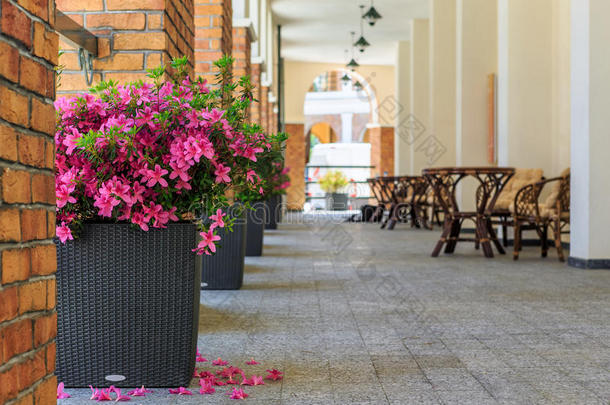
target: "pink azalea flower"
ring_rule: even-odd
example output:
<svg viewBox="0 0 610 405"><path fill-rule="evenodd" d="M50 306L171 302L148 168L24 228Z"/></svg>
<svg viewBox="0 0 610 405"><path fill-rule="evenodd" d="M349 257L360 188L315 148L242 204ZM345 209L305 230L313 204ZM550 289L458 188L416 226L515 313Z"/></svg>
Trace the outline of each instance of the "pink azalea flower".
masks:
<svg viewBox="0 0 610 405"><path fill-rule="evenodd" d="M218 183L230 183L231 181L230 177L228 175L229 171L230 173L230 168L228 167L223 166L222 164L218 164L218 165L214 173L216 176L215 182Z"/></svg>
<svg viewBox="0 0 610 405"><path fill-rule="evenodd" d="M184 387L180 387L176 389L170 389L168 390L170 394L185 395L193 395L191 391L190 391Z"/></svg>
<svg viewBox="0 0 610 405"><path fill-rule="evenodd" d="M146 393L151 393L154 391L146 389L143 385L141 388L137 388L133 390L128 392L128 395L135 396L146 396Z"/></svg>
<svg viewBox="0 0 610 405"><path fill-rule="evenodd" d="M201 395L207 394L211 394L215 393L215 388L213 388L212 384L208 381L201 379L199 383L201 387L199 391Z"/></svg>
<svg viewBox="0 0 610 405"><path fill-rule="evenodd" d="M64 243L68 240L72 240L74 239L70 229L65 223L66 222L61 222L61 226L56 226L56 234L62 243Z"/></svg>
<svg viewBox="0 0 610 405"><path fill-rule="evenodd" d="M196 357L196 362L207 362L208 360L200 355Z"/></svg>
<svg viewBox="0 0 610 405"><path fill-rule="evenodd" d="M57 399L63 399L70 398L71 396L63 391L64 387L64 383L62 382L60 382L57 387Z"/></svg>
<svg viewBox="0 0 610 405"><path fill-rule="evenodd" d="M113 386L111 386L108 390L109 394L110 392L114 392L117 396L116 402L121 402L130 401L131 399L130 397L122 395L120 389Z"/></svg>
<svg viewBox="0 0 610 405"><path fill-rule="evenodd" d="M230 399L246 399L249 395L244 392L243 389L239 388L239 389L235 387L232 392L227 392L226 395L230 395Z"/></svg>
<svg viewBox="0 0 610 405"><path fill-rule="evenodd" d="M241 385L255 386L258 385L264 385L264 382L262 376L260 376L252 375L250 379L243 378Z"/></svg>
<svg viewBox="0 0 610 405"><path fill-rule="evenodd" d="M112 399L109 394L109 391L105 389L98 390L97 387L95 390L91 385L90 387L92 391L92 397L89 399L95 400L99 402L104 401L111 401Z"/></svg>
<svg viewBox="0 0 610 405"><path fill-rule="evenodd" d="M256 365L261 364L255 360L253 359L255 358L251 358L249 361L246 361L247 366L248 365Z"/></svg>
<svg viewBox="0 0 610 405"><path fill-rule="evenodd" d="M283 373L275 369L269 370L270 369L265 370L269 373L265 378L266 379L275 381L280 380L284 377L282 375Z"/></svg>
<svg viewBox="0 0 610 405"><path fill-rule="evenodd" d="M211 227L215 228L218 227L223 228L225 225L223 218L227 215L221 211L223 210L217 208L217 211L215 215L211 215L209 218L214 222Z"/></svg>
<svg viewBox="0 0 610 405"><path fill-rule="evenodd" d="M219 356L219 358L213 361L212 364L218 366L224 366L228 365L228 361L226 361L222 360Z"/></svg>
<svg viewBox="0 0 610 405"><path fill-rule="evenodd" d="M239 384L238 381L234 380L232 375L231 378L230 376L226 382L226 384L235 385Z"/></svg>
<svg viewBox="0 0 610 405"><path fill-rule="evenodd" d="M264 191L262 187L259 187L259 194L263 195L264 193Z"/></svg>
<svg viewBox="0 0 610 405"><path fill-rule="evenodd" d="M258 177L258 176L254 170L248 170L246 174L247 180L248 181L252 183L254 183L254 176Z"/></svg>
<svg viewBox="0 0 610 405"><path fill-rule="evenodd" d="M95 198L94 206L99 208L98 215L105 217L112 217L112 212L115 206L119 205L120 201L114 198L109 195L100 195Z"/></svg>
<svg viewBox="0 0 610 405"><path fill-rule="evenodd" d="M213 229L211 229L207 232L201 232L200 234L202 238L197 247L194 251L209 254L206 248L208 248L212 253L216 252L216 247L214 242L220 240L220 236L214 235L213 233ZM229 363L227 361L223 364L215 364L217 360L212 363L214 365L225 365Z"/></svg>
<svg viewBox="0 0 610 405"><path fill-rule="evenodd" d="M225 378L229 378L234 376L238 374L243 374L243 370L239 368L231 366L229 366L220 371L217 372L217 376L218 375Z"/></svg>
<svg viewBox="0 0 610 405"><path fill-rule="evenodd" d="M213 377L215 378L214 374L208 371L201 371L197 377L202 378L206 378Z"/></svg>
<svg viewBox="0 0 610 405"><path fill-rule="evenodd" d="M217 379L214 375L210 375L210 376L203 378L211 384L217 386L222 386L226 385L226 383L222 381Z"/></svg>
<svg viewBox="0 0 610 405"><path fill-rule="evenodd" d="M63 208L68 202L73 204L77 202L76 198L70 195L74 190L74 186L69 187L65 185L61 185L58 187L56 187L56 203L58 208Z"/></svg>
<svg viewBox="0 0 610 405"><path fill-rule="evenodd" d="M168 185L167 181L161 177L168 173L168 170L162 168L157 163L154 170L148 170L146 175L148 179L147 186L152 187L157 183L163 187L167 187Z"/></svg>

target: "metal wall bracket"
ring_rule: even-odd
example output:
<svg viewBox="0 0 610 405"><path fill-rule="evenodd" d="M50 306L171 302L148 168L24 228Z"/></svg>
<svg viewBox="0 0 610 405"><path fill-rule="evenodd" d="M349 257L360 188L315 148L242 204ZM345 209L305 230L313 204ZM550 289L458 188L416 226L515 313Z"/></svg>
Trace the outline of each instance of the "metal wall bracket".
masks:
<svg viewBox="0 0 610 405"><path fill-rule="evenodd" d="M92 67L93 58L98 56L98 37L60 11L56 9L55 20L56 20L55 27L56 31L66 39L75 44L78 48L78 53L79 65L85 76L87 85L93 84L93 65Z"/></svg>

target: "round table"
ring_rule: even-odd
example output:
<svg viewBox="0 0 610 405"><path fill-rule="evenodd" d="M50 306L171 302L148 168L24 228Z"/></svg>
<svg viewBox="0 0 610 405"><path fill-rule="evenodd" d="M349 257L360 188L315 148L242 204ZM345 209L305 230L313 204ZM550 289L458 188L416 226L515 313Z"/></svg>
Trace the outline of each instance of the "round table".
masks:
<svg viewBox="0 0 610 405"><path fill-rule="evenodd" d="M454 253L457 242L464 241L475 242L476 246L481 246L485 256L489 258L494 256L490 241L494 243L499 253L505 254L491 223L489 215L493 209L499 194L506 184L514 174L515 169L510 167L444 167L423 169L423 174L431 186L444 211L445 218L441 236L432 253L432 257L437 257L445 244L445 253ZM457 186L464 177L473 177L483 186L481 199L477 203L476 211L461 211L455 196ZM475 225L475 238L459 238L463 222L468 219L473 221Z"/></svg>

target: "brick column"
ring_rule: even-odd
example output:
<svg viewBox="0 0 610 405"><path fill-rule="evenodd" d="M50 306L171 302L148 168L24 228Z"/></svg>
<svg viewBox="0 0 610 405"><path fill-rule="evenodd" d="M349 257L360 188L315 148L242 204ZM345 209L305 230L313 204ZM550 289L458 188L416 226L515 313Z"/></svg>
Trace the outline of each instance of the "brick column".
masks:
<svg viewBox="0 0 610 405"><path fill-rule="evenodd" d="M250 118L252 122L257 124L262 125L261 114L262 99L261 82L261 63L251 63L251 80L254 87L254 99L258 100L250 106Z"/></svg>
<svg viewBox="0 0 610 405"><path fill-rule="evenodd" d="M54 78L53 67L57 62L58 39L53 29L54 15L47 2L30 2L1 0L0 57L0 345L0 404L56 404L55 351L55 338L57 329L55 308L56 286L56 249L52 239L55 233L54 142L55 115L52 103L54 96Z"/></svg>
<svg viewBox="0 0 610 405"><path fill-rule="evenodd" d="M287 190L286 202L288 210L301 210L305 201L305 181L304 177L306 152L304 129L304 124L286 124L285 132L289 135L286 144L285 161L285 165L290 168L289 175L291 184Z"/></svg>
<svg viewBox="0 0 610 405"><path fill-rule="evenodd" d="M233 73L236 78L244 76L251 76L251 42L252 38L248 27L233 27L232 34L233 39L232 42L232 55L235 59L233 67ZM251 114L252 106L247 113Z"/></svg>
<svg viewBox="0 0 610 405"><path fill-rule="evenodd" d="M129 1L119 0L90 0L86 1L56 0L57 8L74 20L98 36L98 57L93 60L94 78L95 84L101 80L116 80L120 83L141 79L146 80L146 69L168 63L171 58L187 55L192 69L195 60L193 51L194 37L194 0L133 0ZM61 42L60 47L66 52L59 60L65 68L57 94L62 95L86 91L88 87L79 66L77 49L67 42Z"/></svg>
<svg viewBox="0 0 610 405"><path fill-rule="evenodd" d="M210 83L214 83L214 75L213 62L217 60L224 54L232 54L232 4L231 0L195 0L195 75L205 77Z"/></svg>
<svg viewBox="0 0 610 405"><path fill-rule="evenodd" d="M261 96L260 100L261 118L261 126L267 133L269 128L268 121L269 112L268 107L269 103L268 99L269 91L269 86L261 86Z"/></svg>
<svg viewBox="0 0 610 405"><path fill-rule="evenodd" d="M371 177L387 175L392 177L394 174L394 127L389 127L376 126L369 128L369 141L371 145L371 157L370 155L371 166L376 166L371 169Z"/></svg>

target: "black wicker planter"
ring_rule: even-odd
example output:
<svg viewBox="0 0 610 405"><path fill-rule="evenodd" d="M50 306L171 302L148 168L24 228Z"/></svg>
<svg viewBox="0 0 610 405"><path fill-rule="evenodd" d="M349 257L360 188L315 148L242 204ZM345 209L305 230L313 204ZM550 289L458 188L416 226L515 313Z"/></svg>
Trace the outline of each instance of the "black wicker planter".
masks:
<svg viewBox="0 0 610 405"><path fill-rule="evenodd" d="M246 256L262 256L263 248L263 242L265 223L265 216L266 207L265 202L262 201L252 204L253 209L246 210L247 222L247 230Z"/></svg>
<svg viewBox="0 0 610 405"><path fill-rule="evenodd" d="M65 244L58 243L57 300L58 324L56 373L58 380L70 387L107 386L135 387L143 385L153 387L188 386L194 369L198 327L200 283L200 262L192 251L197 242L196 226L189 224L171 224L165 229L152 229L148 232L139 231L128 224L86 224L79 239ZM123 381L105 379L113 375L125 376Z"/></svg>
<svg viewBox="0 0 610 405"><path fill-rule="evenodd" d="M267 209L266 218L265 229L269 229L273 230L277 229L277 225L281 220L281 203L282 199L281 195L275 195L265 201Z"/></svg>
<svg viewBox="0 0 610 405"><path fill-rule="evenodd" d="M210 256L206 255L201 256L202 266L202 290L233 290L240 289L243 283L244 264L246 249L246 213L244 208L240 206L235 206L227 213L235 219L233 226L233 231L229 232L222 228L218 228L218 233L221 238L221 245L215 254Z"/></svg>

